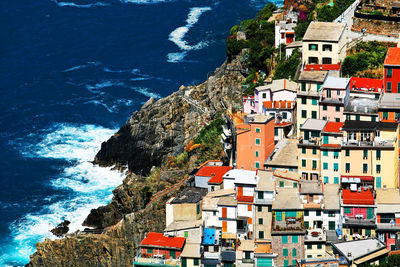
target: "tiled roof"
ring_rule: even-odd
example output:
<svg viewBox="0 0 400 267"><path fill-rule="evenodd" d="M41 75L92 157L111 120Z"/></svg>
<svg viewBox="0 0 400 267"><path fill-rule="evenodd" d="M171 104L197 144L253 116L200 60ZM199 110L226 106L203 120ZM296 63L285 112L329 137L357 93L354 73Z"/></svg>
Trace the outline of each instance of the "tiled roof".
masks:
<svg viewBox="0 0 400 267"><path fill-rule="evenodd" d="M400 65L400 48L395 47L391 47L390 49L389 47L385 60L384 65Z"/></svg>
<svg viewBox="0 0 400 267"><path fill-rule="evenodd" d="M323 132L336 133L341 133L341 128L343 127L343 123L341 122L327 122L323 130Z"/></svg>
<svg viewBox="0 0 400 267"><path fill-rule="evenodd" d="M211 177L208 183L215 183L219 184L223 182L223 175L233 168L229 166L203 166L196 174L196 176Z"/></svg>
<svg viewBox="0 0 400 267"><path fill-rule="evenodd" d="M240 202L250 202L252 203L254 199L254 197L252 196L237 196L237 201Z"/></svg>
<svg viewBox="0 0 400 267"><path fill-rule="evenodd" d="M362 78L356 77L352 77L350 81L350 89L353 90L360 90L365 89L363 90L368 91L381 92L383 88L383 81L382 79Z"/></svg>
<svg viewBox="0 0 400 267"><path fill-rule="evenodd" d="M334 70L338 71L342 68L341 67L340 63L336 63L338 64L311 64L305 65L304 70L305 71L313 71L311 70L317 71L315 70L322 71Z"/></svg>
<svg viewBox="0 0 400 267"><path fill-rule="evenodd" d="M327 22L318 22L315 21L311 22L303 38L303 44L305 43L304 41L338 41L342 35L345 29L345 23Z"/></svg>
<svg viewBox="0 0 400 267"><path fill-rule="evenodd" d="M361 192L357 191L353 192L349 189L343 189L342 195L343 203L344 204L364 205L374 205L374 197L371 191L369 190L361 190Z"/></svg>
<svg viewBox="0 0 400 267"><path fill-rule="evenodd" d="M183 237L167 237L160 233L150 232L146 235L146 239L145 237L140 244L142 246L148 246L163 247L174 248L178 248L182 249L183 246L185 242L185 238Z"/></svg>
<svg viewBox="0 0 400 267"><path fill-rule="evenodd" d="M287 101L281 100L283 101L264 101L263 104L264 108L269 109L293 109L295 105L295 101Z"/></svg>

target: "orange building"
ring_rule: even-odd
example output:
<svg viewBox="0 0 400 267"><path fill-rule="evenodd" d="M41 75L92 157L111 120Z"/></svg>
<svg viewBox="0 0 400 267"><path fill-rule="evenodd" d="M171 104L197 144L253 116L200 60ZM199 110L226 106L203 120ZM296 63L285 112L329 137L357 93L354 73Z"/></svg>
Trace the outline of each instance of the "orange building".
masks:
<svg viewBox="0 0 400 267"><path fill-rule="evenodd" d="M274 140L274 127L275 125L273 116L267 116L259 114L252 115L247 115L244 119L244 123L242 124L235 125L236 131L236 166L238 169L255 170L261 168L266 160L273 151L275 147Z"/></svg>

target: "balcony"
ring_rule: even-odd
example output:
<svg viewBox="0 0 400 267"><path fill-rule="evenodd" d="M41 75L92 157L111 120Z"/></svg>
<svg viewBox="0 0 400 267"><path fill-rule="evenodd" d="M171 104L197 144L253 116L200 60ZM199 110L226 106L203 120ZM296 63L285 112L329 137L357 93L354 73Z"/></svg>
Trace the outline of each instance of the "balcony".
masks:
<svg viewBox="0 0 400 267"><path fill-rule="evenodd" d="M400 226L398 223L397 225L394 223L379 223L375 224L377 225L377 230L383 230L392 231L396 231L396 232L400 230Z"/></svg>
<svg viewBox="0 0 400 267"><path fill-rule="evenodd" d="M242 259L242 263L251 264L253 264L254 263L254 259Z"/></svg>
<svg viewBox="0 0 400 267"><path fill-rule="evenodd" d="M375 217L371 219L355 218L350 218L345 216L343 225L346 226L359 226L364 227L362 226L369 227L374 227L376 226L375 221L376 223L376 219Z"/></svg>
<svg viewBox="0 0 400 267"><path fill-rule="evenodd" d="M299 145L314 145L319 146L321 142L321 138L319 137L311 137L307 140L306 140L302 137L300 137L299 140Z"/></svg>
<svg viewBox="0 0 400 267"><path fill-rule="evenodd" d="M147 265L166 266L180 266L180 259L165 259L165 255L155 255L152 257L142 257L140 253L139 255L135 257L134 264L135 265Z"/></svg>
<svg viewBox="0 0 400 267"><path fill-rule="evenodd" d="M320 101L320 103L325 104L343 104L344 102L344 98L333 98L321 96Z"/></svg>
<svg viewBox="0 0 400 267"><path fill-rule="evenodd" d="M219 252L204 252L203 257L203 258L208 259L219 259Z"/></svg>
<svg viewBox="0 0 400 267"><path fill-rule="evenodd" d="M265 199L261 199L255 198L254 201L255 204L271 205L272 205L272 199L267 199L269 198Z"/></svg>
<svg viewBox="0 0 400 267"><path fill-rule="evenodd" d="M364 140L346 140L342 141L342 146L362 147L393 147L395 142L395 140L386 140L378 138L376 138L372 141Z"/></svg>
<svg viewBox="0 0 400 267"><path fill-rule="evenodd" d="M305 242L325 242L326 240L326 235L325 231L324 231L320 229L315 229L317 230L307 230L306 233L305 238Z"/></svg>
<svg viewBox="0 0 400 267"><path fill-rule="evenodd" d="M281 232L299 232L304 233L305 230L303 218L296 218L288 217L281 221L277 221L273 216L272 223L272 232L278 233Z"/></svg>

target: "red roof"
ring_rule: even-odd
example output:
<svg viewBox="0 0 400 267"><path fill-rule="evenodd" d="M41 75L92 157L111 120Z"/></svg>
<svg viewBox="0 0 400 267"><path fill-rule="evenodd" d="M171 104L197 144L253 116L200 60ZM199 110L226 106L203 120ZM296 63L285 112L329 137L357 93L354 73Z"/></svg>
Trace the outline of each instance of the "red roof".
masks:
<svg viewBox="0 0 400 267"><path fill-rule="evenodd" d="M334 70L339 71L341 67L340 63L336 63L338 64L311 64L305 65L304 70L304 71L319 70Z"/></svg>
<svg viewBox="0 0 400 267"><path fill-rule="evenodd" d="M374 205L374 197L371 191L369 190L363 191L365 190L361 190L361 192L356 191L354 192L350 191L350 189L343 189L342 194L343 204L347 204L364 205Z"/></svg>
<svg viewBox="0 0 400 267"><path fill-rule="evenodd" d="M383 79L379 79L365 78L352 77L350 81L350 89L353 90L360 90L364 89L370 91L381 92L383 87Z"/></svg>
<svg viewBox="0 0 400 267"><path fill-rule="evenodd" d="M196 176L211 177L211 179L207 182L210 183L217 183L219 184L223 182L223 175L233 168L229 166L203 166L196 174Z"/></svg>
<svg viewBox="0 0 400 267"><path fill-rule="evenodd" d="M147 238L144 238L140 244L142 246L148 246L163 247L174 248L178 248L182 249L185 242L185 238L183 237L167 237L165 236L161 233L149 232L146 237Z"/></svg>
<svg viewBox="0 0 400 267"><path fill-rule="evenodd" d="M384 65L400 65L400 48L395 47L391 47L390 49L389 47L385 60Z"/></svg>
<svg viewBox="0 0 400 267"><path fill-rule="evenodd" d="M323 130L323 132L336 133L341 133L341 130L340 130L343 126L343 122L327 122Z"/></svg>
<svg viewBox="0 0 400 267"><path fill-rule="evenodd" d="M247 202L252 203L254 199L254 197L252 196L237 196L237 201L240 202Z"/></svg>
<svg viewBox="0 0 400 267"><path fill-rule="evenodd" d="M293 109L295 105L295 101L287 101L281 100L283 101L264 101L263 104L264 108L269 109Z"/></svg>
<svg viewBox="0 0 400 267"><path fill-rule="evenodd" d="M339 144L323 144L320 146L324 147L328 147L339 148L342 146Z"/></svg>

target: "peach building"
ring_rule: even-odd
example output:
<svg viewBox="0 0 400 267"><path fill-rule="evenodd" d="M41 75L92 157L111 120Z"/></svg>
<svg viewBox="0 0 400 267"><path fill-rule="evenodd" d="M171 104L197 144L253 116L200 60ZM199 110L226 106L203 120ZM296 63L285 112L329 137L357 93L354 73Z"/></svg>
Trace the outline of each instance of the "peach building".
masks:
<svg viewBox="0 0 400 267"><path fill-rule="evenodd" d="M237 169L254 170L261 168L266 160L275 148L274 139L274 127L275 125L273 116L266 116L258 114L244 116L244 124L236 125L236 165Z"/></svg>
<svg viewBox="0 0 400 267"><path fill-rule="evenodd" d="M329 75L323 84L320 99L320 118L324 120L340 122L343 122L343 114L344 108L347 104L349 99L350 93L349 78L341 78L330 76Z"/></svg>

